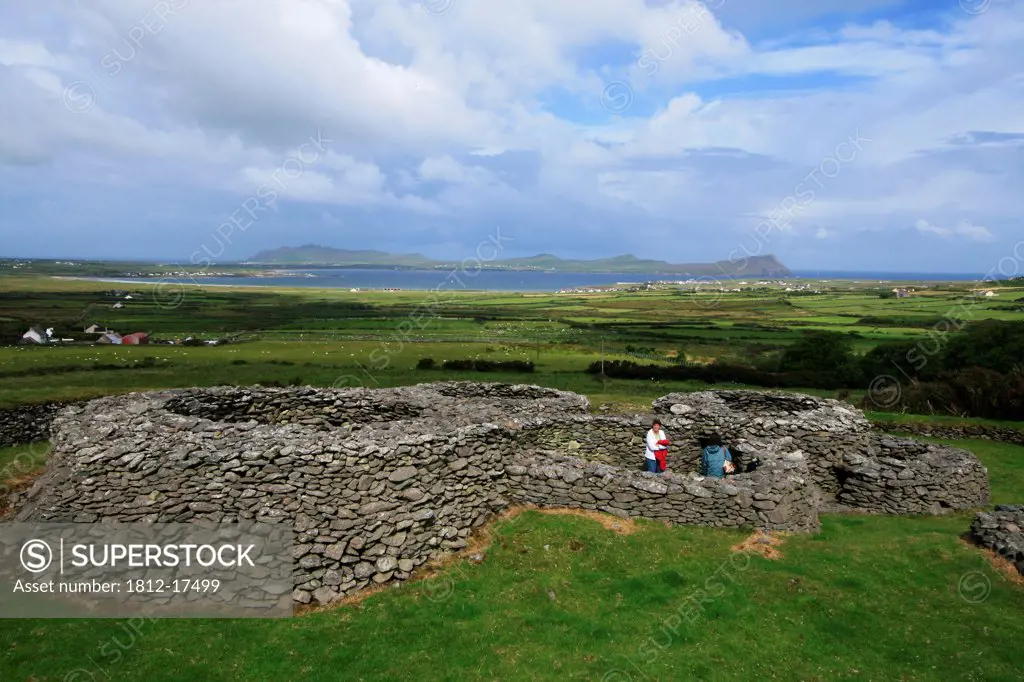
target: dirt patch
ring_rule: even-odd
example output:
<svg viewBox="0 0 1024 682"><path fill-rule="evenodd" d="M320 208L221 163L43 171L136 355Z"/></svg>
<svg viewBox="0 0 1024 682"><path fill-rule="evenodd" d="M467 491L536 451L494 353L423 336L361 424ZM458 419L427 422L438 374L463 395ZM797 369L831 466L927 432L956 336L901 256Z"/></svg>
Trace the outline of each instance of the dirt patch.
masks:
<svg viewBox="0 0 1024 682"><path fill-rule="evenodd" d="M565 508L542 508L530 506L519 506L504 513L501 518L510 518L526 511L534 511L539 513L552 515L575 516L594 521L606 529L621 535L628 535L634 533L637 528L634 519L624 519L610 514L588 510Z"/></svg>
<svg viewBox="0 0 1024 682"><path fill-rule="evenodd" d="M772 533L758 529L751 536L730 548L735 552L753 552L767 559L774 560L780 559L784 556L778 549L784 542L784 534L776 532Z"/></svg>
<svg viewBox="0 0 1024 682"><path fill-rule="evenodd" d="M993 550L979 545L969 533L960 537L961 542L973 548L981 551L994 570L1004 575L1011 583L1024 587L1024 576L1017 569L1014 563L999 554Z"/></svg>
<svg viewBox="0 0 1024 682"><path fill-rule="evenodd" d="M316 604L296 605L293 612L295 616L302 616L336 609L345 606L356 606L366 599L382 592L390 588L402 585L403 583L393 583L389 584L385 584L369 586L353 594L341 598L328 604L322 605Z"/></svg>
<svg viewBox="0 0 1024 682"><path fill-rule="evenodd" d="M14 510L11 498L12 495L28 490L33 484L37 478L45 472L45 468L41 467L23 475L10 478L0 482L0 521L13 514Z"/></svg>

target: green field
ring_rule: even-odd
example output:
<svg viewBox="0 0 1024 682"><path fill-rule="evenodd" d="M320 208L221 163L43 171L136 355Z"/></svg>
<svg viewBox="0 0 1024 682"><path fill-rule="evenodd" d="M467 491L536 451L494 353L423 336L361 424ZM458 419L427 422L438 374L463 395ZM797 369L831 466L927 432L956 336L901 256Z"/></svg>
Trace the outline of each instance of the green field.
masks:
<svg viewBox="0 0 1024 682"><path fill-rule="evenodd" d="M536 372L526 375L445 374L443 378L523 381L578 391L607 401L652 398L670 391L696 388L697 384L668 382L646 387L630 381L596 383L581 370L599 359L636 359L639 348L644 362L668 361L670 353L697 362L767 363L809 330L829 330L850 334L856 352L865 353L879 343L936 337L943 316L956 315L965 320L1004 319L1024 320L1024 309L1009 311L1024 294L1024 287L998 289L999 298L971 299L971 283L927 285L906 299L881 299L877 294L889 285L835 283L822 295L787 292L781 287L737 292L684 291L671 287L632 293L566 294L471 292L366 291L189 286L169 292L159 288L18 274L0 277L0 337L14 343L29 325L53 326L58 336L84 341L93 338L81 331L92 323L123 333L146 331L155 339L230 338L238 343L215 347L70 345L62 347L0 347L0 405L80 397L166 386L263 383L389 386L441 379L440 373L415 371L418 359L527 359L536 362ZM128 290L131 300L105 295L112 289Z"/></svg>
<svg viewBox="0 0 1024 682"><path fill-rule="evenodd" d="M368 597L364 601L285 620L89 620L9 620L0 625L0 681L99 680L524 680L551 679L598 680L1018 680L1024 667L1024 586L960 538L970 526L971 513L938 517L826 516L819 535L785 537L777 560L731 551L748 533L637 522L633 534L617 534L585 518L529 512L495 523L483 562L457 560L432 575ZM1024 311L1008 310L1024 289L1001 289L997 300L971 300L969 284L930 285L907 299L879 299L877 284L830 283L822 295L794 295L783 290L686 293L670 290L607 294L454 293L439 305L431 292L381 292L304 289L188 288L174 307L147 287L6 274L0 280L0 334L15 340L30 323L56 327L58 335L81 340L83 327L97 322L123 333L146 330L156 339L231 338L219 346L0 346L0 407L169 387L236 385L390 386L454 379L531 383L571 390L623 410L649 411L651 400L668 392L707 389L706 383L599 379L583 371L594 361L643 357L642 362L670 362L670 350L691 360L755 361L777 355L809 329L847 332L861 354L885 341L926 338L951 310L968 310L971 319L1024 319ZM993 503L1024 502L1024 447L981 440L950 442L973 451L989 469ZM0 484L22 488L44 463L46 443L0 449ZM415 369L418 360L435 359L533 360L533 373L453 372ZM871 413L874 418L942 424L975 423L1020 427L1020 423ZM724 582L697 612L688 600L716 573ZM133 292L123 309L115 310L105 291L117 288Z"/></svg>

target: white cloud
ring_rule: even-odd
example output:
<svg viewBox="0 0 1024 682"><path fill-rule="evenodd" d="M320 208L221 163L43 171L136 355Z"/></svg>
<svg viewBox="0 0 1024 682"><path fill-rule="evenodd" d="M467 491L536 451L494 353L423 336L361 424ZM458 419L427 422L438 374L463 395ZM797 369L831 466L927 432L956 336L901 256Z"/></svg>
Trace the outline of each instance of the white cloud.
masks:
<svg viewBox="0 0 1024 682"><path fill-rule="evenodd" d="M425 158L419 168L419 177L425 181L441 181L450 183L481 184L495 183L496 179L493 174L477 166L469 166L461 164L449 156Z"/></svg>
<svg viewBox="0 0 1024 682"><path fill-rule="evenodd" d="M934 225L923 219L919 219L915 224L916 231L926 234L933 234L942 237L962 237L970 240L983 241L992 241L995 237L985 226L975 225L968 221L963 221L950 228L942 227Z"/></svg>
<svg viewBox="0 0 1024 682"><path fill-rule="evenodd" d="M0 65L7 66L31 66L53 68L66 68L68 64L67 60L59 59L53 56L42 43L34 42L4 39L0 38Z"/></svg>
<svg viewBox="0 0 1024 682"><path fill-rule="evenodd" d="M900 229L960 240L965 246L1009 240L1024 172L1018 161L1024 133L1024 2L995 3L981 16L952 12L927 27L910 30L886 21L851 22L835 31L786 31L787 22L848 6L833 0L810 4L783 0L770 11L752 0L729 0L691 26L699 11L691 0L525 0L501 4L456 0L448 14L432 16L415 0L261 0L259 12L246 0L167 0L177 11L154 23L152 0L43 1L36 11L0 6L0 130L0 198L48 190L73 195L98 186L123 190L124 216L141 197L168 191L249 194L318 129L335 142L281 194L298 204L336 206L342 225L375 224L428 238L444 216L444 244L493 222L518 224L524 248L555 242L618 253L670 233L660 257L697 259L723 256L785 200L856 131L872 141L834 175L819 175L813 198L774 234L769 249L785 249L788 237L816 237L835 262L857 256L840 245L849 234ZM631 74L646 85L622 117L606 117L599 98L605 82ZM65 87L84 82L92 98L68 100ZM59 227L48 223L28 232L52 242ZM644 73L637 58L658 54L656 73ZM878 10L894 0L864 0ZM942 216L942 228L918 217Z"/></svg>

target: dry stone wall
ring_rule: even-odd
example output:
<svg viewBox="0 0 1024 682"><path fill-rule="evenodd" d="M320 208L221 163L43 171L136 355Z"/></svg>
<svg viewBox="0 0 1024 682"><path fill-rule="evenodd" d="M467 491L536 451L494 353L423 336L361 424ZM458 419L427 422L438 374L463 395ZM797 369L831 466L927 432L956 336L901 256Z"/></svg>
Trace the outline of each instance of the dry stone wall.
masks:
<svg viewBox="0 0 1024 682"><path fill-rule="evenodd" d="M1024 429L1019 429L979 424L960 424L938 425L910 422L897 422L885 420L872 420L872 428L881 431L903 433L920 436L954 440L973 439L991 440L1019 445L1024 445Z"/></svg>
<svg viewBox="0 0 1024 682"><path fill-rule="evenodd" d="M855 508L893 514L940 514L952 509L968 509L988 503L988 472L970 452L919 442L908 439L881 435L871 438L871 449L864 453L851 452L845 455L837 473L841 482L840 503Z"/></svg>
<svg viewBox="0 0 1024 682"><path fill-rule="evenodd" d="M987 502L987 477L975 458L963 451L890 439L878 444L858 411L834 401L730 391L672 395L655 402L675 442L676 464L667 475L639 471L650 417L588 414L589 402L583 396L534 386L448 382L391 389L309 389L223 388L167 391L105 398L65 409L53 420L53 456L43 477L16 501L16 520L92 522L101 520L170 522L251 520L292 524L297 534L294 601L325 603L373 584L406 579L423 563L465 546L471 531L511 504L573 507L686 524L815 532L821 503L831 499L874 512L925 513L979 506ZM697 475L695 439L713 429L734 439L739 452L762 463L755 471L717 480Z"/></svg>
<svg viewBox="0 0 1024 682"><path fill-rule="evenodd" d="M688 524L718 527L755 527L801 532L813 532L819 529L817 510L817 490L803 474L802 460L774 462L746 478L714 479L690 473L669 473L658 475L626 471L622 468L561 455L545 457L521 458L506 469L510 493L518 501L545 507L569 507L610 512L623 517L636 516L679 524Z"/></svg>
<svg viewBox="0 0 1024 682"><path fill-rule="evenodd" d="M17 407L0 409L0 448L42 440L46 440L50 437L51 425L56 414L65 407L76 403L53 402L22 405Z"/></svg>
<svg viewBox="0 0 1024 682"><path fill-rule="evenodd" d="M973 538L981 545L993 551L999 556L1013 563L1018 572L1024 575L1024 505L1001 505L996 507L994 512L977 514L972 524L971 530Z"/></svg>
<svg viewBox="0 0 1024 682"><path fill-rule="evenodd" d="M851 406L838 401L777 392L727 391L669 394L653 402L654 406L677 443L686 440L695 451L698 439L716 432L720 434L733 452L741 461L773 459L779 452L798 452L805 455L809 474L827 499L836 500L840 491L835 471L846 452L867 452L870 427L862 413Z"/></svg>
<svg viewBox="0 0 1024 682"><path fill-rule="evenodd" d="M569 414L557 420L546 419L533 423L528 422L521 425L518 443L521 449L552 455L564 455L631 469L640 469L645 446L645 436L650 427L651 419L646 417L579 415Z"/></svg>
<svg viewBox="0 0 1024 682"><path fill-rule="evenodd" d="M875 433L861 411L841 401L774 392L711 391L668 395L653 402L656 411L666 415L665 425L693 441L712 432L719 432L742 458L770 461L785 453L799 453L805 457L807 473L831 508L850 508L877 513L943 513L949 510L974 508L988 503L988 472L972 453L963 450Z"/></svg>

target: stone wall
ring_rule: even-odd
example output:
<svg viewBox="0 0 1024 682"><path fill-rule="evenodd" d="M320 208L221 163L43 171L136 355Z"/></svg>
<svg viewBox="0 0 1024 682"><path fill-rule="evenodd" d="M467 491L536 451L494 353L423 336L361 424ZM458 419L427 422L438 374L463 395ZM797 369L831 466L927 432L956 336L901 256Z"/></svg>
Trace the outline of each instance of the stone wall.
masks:
<svg viewBox="0 0 1024 682"><path fill-rule="evenodd" d="M212 421L159 409L161 401L136 395L103 400L56 418L53 457L46 474L25 497L15 520L93 522L102 520L168 522L253 520L292 523L297 533L294 601L325 603L369 585L407 578L416 567L444 552L463 548L471 530L508 505L502 467L511 454L508 430L494 425L475 425L442 435L399 434L396 429L384 433L380 443L359 437L344 429L314 433L304 426Z"/></svg>
<svg viewBox="0 0 1024 682"><path fill-rule="evenodd" d="M639 471L650 417L589 415L586 397L532 386L446 382L391 389L194 389L116 396L66 408L53 420L53 454L45 475L15 501L16 521L260 521L292 524L298 534L294 600L325 603L375 583L406 579L419 565L464 546L471 531L512 503L573 507L688 524L815 532L823 499L876 512L932 513L979 506L987 502L987 475L970 453L871 434L860 412L834 401L730 391L673 395L655 402L673 439L674 465L667 475ZM762 462L758 470L717 480L696 475L696 438L716 428L729 437L737 452Z"/></svg>
<svg viewBox="0 0 1024 682"><path fill-rule="evenodd" d="M0 447L6 447L14 445L49 439L51 424L55 415L63 408L74 403L51 402L46 403L22 405L17 407L0 409Z"/></svg>
<svg viewBox="0 0 1024 682"><path fill-rule="evenodd" d="M819 529L817 510L817 490L803 474L802 461L798 458L788 462L774 462L751 475L726 479L713 479L690 473L649 474L561 455L543 457L520 457L506 469L510 494L516 501L530 503L542 507L569 507L609 512L622 517L636 516L673 523L721 527L753 527L801 532L813 532Z"/></svg>
<svg viewBox="0 0 1024 682"><path fill-rule="evenodd" d="M50 425L53 421L53 417L70 403L64 402L42 402L34 404L24 404L15 408L0 409L0 448L38 440L45 440L50 437Z"/></svg>
<svg viewBox="0 0 1024 682"><path fill-rule="evenodd" d="M858 509L893 514L940 514L953 509L969 509L987 504L989 491L987 471L970 452L877 433L872 437L870 450L865 453L851 452L845 455L837 471L841 486L838 500L841 504Z"/></svg>
<svg viewBox="0 0 1024 682"><path fill-rule="evenodd" d="M322 429L343 426L353 428L379 426L388 422L408 421L420 430L492 422L499 423L587 413L590 402L585 396L531 385L481 384L466 382L440 382L427 385L386 389L325 390L312 388L243 390L230 387L174 392L166 404L165 410L230 422L254 420L264 424L297 424Z"/></svg>
<svg viewBox="0 0 1024 682"><path fill-rule="evenodd" d="M873 428L880 431L905 433L920 436L952 440L975 439L991 440L1024 446L1024 429L969 424L961 425L933 425L920 423L902 422L895 422L883 420L873 420L871 424Z"/></svg>
<svg viewBox="0 0 1024 682"><path fill-rule="evenodd" d="M936 513L980 507L988 503L988 472L972 453L965 450L895 438L871 431L870 424L861 411L840 401L777 392L713 391L667 395L653 402L657 412L667 415L664 423L691 440L718 431L733 450L766 462L790 452L804 455L809 476L830 508L848 508L877 513Z"/></svg>
<svg viewBox="0 0 1024 682"><path fill-rule="evenodd" d="M580 415L567 415L558 421L546 420L535 423L528 422L521 425L518 441L520 448L555 455L566 455L590 461L608 464L633 470L642 468L645 446L645 436L650 427L651 419L643 417Z"/></svg>
<svg viewBox="0 0 1024 682"><path fill-rule="evenodd" d="M797 452L805 455L809 475L827 500L835 500L841 490L835 471L846 452L868 452L870 426L860 411L841 401L777 392L727 391L669 394L653 402L655 411L664 416L663 420L677 442L689 440L695 449L697 440L715 432L720 434L733 452L742 459L771 459L787 452Z"/></svg>
<svg viewBox="0 0 1024 682"><path fill-rule="evenodd" d="M994 512L977 514L971 526L972 536L980 545L994 551L997 555L1010 561L1023 576L1024 574L1024 505L1002 505L996 507Z"/></svg>

